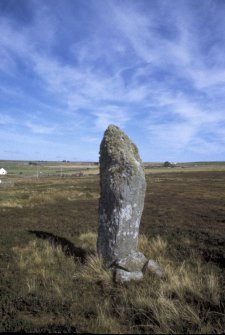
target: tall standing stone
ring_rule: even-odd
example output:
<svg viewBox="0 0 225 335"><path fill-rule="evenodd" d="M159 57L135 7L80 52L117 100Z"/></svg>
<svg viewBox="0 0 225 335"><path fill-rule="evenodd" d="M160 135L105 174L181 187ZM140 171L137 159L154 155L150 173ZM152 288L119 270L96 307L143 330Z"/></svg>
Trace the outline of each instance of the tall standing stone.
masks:
<svg viewBox="0 0 225 335"><path fill-rule="evenodd" d="M146 185L145 176L141 160L136 146L131 141L126 134L114 125L110 125L105 132L100 148L100 185L101 191L99 205L99 225L97 245L98 254L102 256L107 266L115 269L116 280L121 281L126 281L132 279L139 279L143 276L142 271L143 267L147 264L147 260L143 254L137 251L139 231L139 227L144 204Z"/></svg>

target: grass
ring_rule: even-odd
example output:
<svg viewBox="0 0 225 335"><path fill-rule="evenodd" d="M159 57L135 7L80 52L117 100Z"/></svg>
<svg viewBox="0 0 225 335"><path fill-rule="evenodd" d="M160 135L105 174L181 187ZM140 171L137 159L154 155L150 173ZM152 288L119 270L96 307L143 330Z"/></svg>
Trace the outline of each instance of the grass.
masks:
<svg viewBox="0 0 225 335"><path fill-rule="evenodd" d="M70 176L75 174L81 172L86 175L91 173L92 174L96 174L100 171L97 165L92 163L89 164L72 162L65 162L29 161L31 162L25 161L14 161L0 160L0 167L2 167L8 172L7 176L14 177L19 177L22 179L31 177L35 178L50 177L58 176L60 178L64 176Z"/></svg>
<svg viewBox="0 0 225 335"><path fill-rule="evenodd" d="M151 273L145 273L143 281L118 284L113 282L111 273L96 255L96 236L98 221L98 207L99 181L97 175L74 178L67 177L59 179L54 177L28 179L14 178L14 188L0 188L0 332L72 332L109 333L223 333L225 321L225 296L225 228L224 224L225 210L224 206L225 196L225 173L221 171L189 171L187 167L183 172L150 172L147 176L147 188L144 211L140 228L139 249L148 257L158 262L166 276L161 279Z"/></svg>
<svg viewBox="0 0 225 335"><path fill-rule="evenodd" d="M62 311L61 321L64 325L75 321L76 329L82 332L86 330L96 333L150 332L157 333L203 333L222 332L224 315L221 311L222 295L218 276L211 267L203 264L201 260L195 257L185 260L181 265L176 265L167 255L167 243L159 236L150 240L142 235L140 241L140 248L145 254L156 258L166 275L166 280L161 280L150 273L146 274L142 283L132 283L124 285L114 285L111 272L105 268L103 262L96 254L88 256L85 263L75 262L73 258L65 256L62 248L51 245L48 241L38 240L32 240L26 246L13 248L14 258L15 263L19 269L23 283L22 291L25 296L32 295L41 299L58 301L59 305L66 302L66 311L70 311L67 317ZM86 247L93 251L93 241L96 240L96 235L91 233L79 237L81 247ZM41 318L21 310L20 317L29 322L33 322L33 319ZM48 322L55 322L53 316L49 317ZM81 302L81 292L83 297Z"/></svg>

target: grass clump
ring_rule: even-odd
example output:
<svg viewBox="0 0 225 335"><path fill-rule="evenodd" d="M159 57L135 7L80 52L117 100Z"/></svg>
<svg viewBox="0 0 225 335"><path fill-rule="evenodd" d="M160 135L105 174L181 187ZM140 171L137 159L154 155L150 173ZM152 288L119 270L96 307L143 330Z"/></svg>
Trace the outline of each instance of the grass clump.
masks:
<svg viewBox="0 0 225 335"><path fill-rule="evenodd" d="M138 246L140 250L140 251L144 253L146 257L150 258L154 258L154 259L165 254L167 246L167 241L164 240L158 235L149 241L147 237L146 236L142 234L139 238L139 242Z"/></svg>
<svg viewBox="0 0 225 335"><path fill-rule="evenodd" d="M76 266L72 257L67 257L63 252L61 247L57 246L53 246L47 241L37 240L33 240L29 242L27 246L21 247L14 247L13 249L17 265L21 271L25 280L25 290L27 287L27 293L35 293L39 294L41 292L45 293L47 291L49 296L53 297L64 298L70 295L72 283L71 279L76 270Z"/></svg>
<svg viewBox="0 0 225 335"><path fill-rule="evenodd" d="M87 233L80 234L79 238L80 246L85 250L90 253L95 253L96 251L97 237L96 233L91 232L87 232Z"/></svg>
<svg viewBox="0 0 225 335"><path fill-rule="evenodd" d="M111 271L105 267L102 259L98 256L94 255L94 256L90 255L87 259L86 263L82 268L81 272L74 275L76 276L73 277L77 278L79 277L86 281L97 283L102 283L106 286L111 286L112 284L112 278Z"/></svg>

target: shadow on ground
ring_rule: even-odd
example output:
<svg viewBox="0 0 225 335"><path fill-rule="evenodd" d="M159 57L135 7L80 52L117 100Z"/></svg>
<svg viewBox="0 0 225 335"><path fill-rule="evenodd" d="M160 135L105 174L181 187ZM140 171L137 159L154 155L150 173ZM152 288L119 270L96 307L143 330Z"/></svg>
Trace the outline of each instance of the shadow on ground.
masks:
<svg viewBox="0 0 225 335"><path fill-rule="evenodd" d="M60 237L48 232L43 231L31 230L27 231L31 234L32 234L41 239L49 241L54 247L60 246L65 255L68 256L73 257L75 261L79 260L82 264L84 264L86 260L88 255L90 255L90 252L88 252L84 249L76 246L66 238Z"/></svg>

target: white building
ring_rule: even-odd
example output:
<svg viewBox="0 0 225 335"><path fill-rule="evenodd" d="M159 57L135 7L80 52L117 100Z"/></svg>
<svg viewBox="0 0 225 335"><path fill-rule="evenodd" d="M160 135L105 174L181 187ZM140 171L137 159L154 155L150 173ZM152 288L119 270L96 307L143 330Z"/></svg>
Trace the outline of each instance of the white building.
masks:
<svg viewBox="0 0 225 335"><path fill-rule="evenodd" d="M7 173L7 171L3 168L1 168L0 171L0 175L6 175Z"/></svg>

